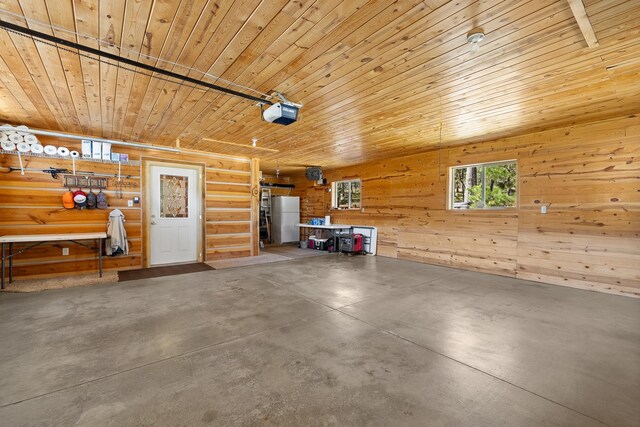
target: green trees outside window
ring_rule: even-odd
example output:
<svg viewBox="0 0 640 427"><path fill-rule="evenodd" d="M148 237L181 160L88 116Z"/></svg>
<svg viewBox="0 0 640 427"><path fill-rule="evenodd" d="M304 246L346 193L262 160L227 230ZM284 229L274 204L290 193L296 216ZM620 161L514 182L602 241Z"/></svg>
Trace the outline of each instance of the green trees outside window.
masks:
<svg viewBox="0 0 640 427"><path fill-rule="evenodd" d="M333 207L339 209L359 209L361 206L361 180L351 180L349 181L338 181L333 184L333 190L334 194L333 199Z"/></svg>
<svg viewBox="0 0 640 427"><path fill-rule="evenodd" d="M464 166L452 168L451 177L451 208L456 209L470 209L503 208L516 206L517 176L517 166L515 161L491 163Z"/></svg>

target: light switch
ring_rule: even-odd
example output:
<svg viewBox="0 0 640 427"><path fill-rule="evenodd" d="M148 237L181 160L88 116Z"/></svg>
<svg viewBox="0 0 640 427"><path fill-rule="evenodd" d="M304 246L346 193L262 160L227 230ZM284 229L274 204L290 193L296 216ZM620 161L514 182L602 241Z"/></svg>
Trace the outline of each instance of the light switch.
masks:
<svg viewBox="0 0 640 427"><path fill-rule="evenodd" d="M546 214L547 212L547 207L546 205L542 205L540 208L540 213L542 214Z"/></svg>
<svg viewBox="0 0 640 427"><path fill-rule="evenodd" d="M128 207L133 207L134 201L132 200L128 200Z"/></svg>

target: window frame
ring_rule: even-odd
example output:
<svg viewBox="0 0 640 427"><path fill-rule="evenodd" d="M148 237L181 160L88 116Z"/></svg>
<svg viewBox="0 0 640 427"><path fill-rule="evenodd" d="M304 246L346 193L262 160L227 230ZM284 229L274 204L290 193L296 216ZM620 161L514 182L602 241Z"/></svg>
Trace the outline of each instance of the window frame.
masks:
<svg viewBox="0 0 640 427"><path fill-rule="evenodd" d="M462 165L450 166L448 176L449 180L447 188L447 210L465 212L494 210L517 209L519 205L519 190L518 181L519 171L517 159L509 159L500 161L482 162ZM510 164L514 164L516 169L515 190L515 202L513 206L486 206L486 168L494 166L508 165ZM483 207L468 208L455 208L454 197L455 194L454 187L455 182L454 175L456 169L475 167L482 167L482 193Z"/></svg>
<svg viewBox="0 0 640 427"><path fill-rule="evenodd" d="M362 210L362 181L359 177L355 179L341 180L332 182L332 205L331 210ZM342 183L349 183L348 188L349 188L348 205L349 207L344 208L338 207L337 199L338 197L337 190L338 184ZM358 182L360 189L360 198L359 207L352 207L351 194L351 184L354 182Z"/></svg>

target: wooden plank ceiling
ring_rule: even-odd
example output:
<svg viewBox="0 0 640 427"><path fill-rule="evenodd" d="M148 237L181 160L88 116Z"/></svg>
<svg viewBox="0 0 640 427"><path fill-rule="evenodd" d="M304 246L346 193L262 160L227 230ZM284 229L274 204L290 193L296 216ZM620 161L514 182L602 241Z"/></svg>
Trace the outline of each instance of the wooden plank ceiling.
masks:
<svg viewBox="0 0 640 427"><path fill-rule="evenodd" d="M269 94L277 90L293 101L304 104L298 122L287 127L263 122L254 102L141 74L0 30L0 117L1 121L55 130L172 146L178 137L182 147L262 157L265 171L274 171L277 159L284 174L307 164L331 168L445 146L640 112L640 1L584 0L585 9L600 46L589 49L566 0L449 1L285 0L166 1L112 0L0 0L1 19L164 68L256 95L228 84L227 80ZM478 53L471 54L465 35L477 26L487 33ZM259 146L280 151L251 150L251 137L257 137ZM223 78L204 77L198 70ZM216 140L248 145L220 144Z"/></svg>

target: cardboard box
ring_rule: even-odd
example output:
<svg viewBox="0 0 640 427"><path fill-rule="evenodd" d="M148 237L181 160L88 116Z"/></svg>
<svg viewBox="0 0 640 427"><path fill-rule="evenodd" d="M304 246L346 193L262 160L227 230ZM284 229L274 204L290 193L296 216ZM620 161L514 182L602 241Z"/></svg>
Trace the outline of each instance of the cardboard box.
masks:
<svg viewBox="0 0 640 427"><path fill-rule="evenodd" d="M82 158L88 159L92 158L92 141L88 140L82 140Z"/></svg>
<svg viewBox="0 0 640 427"><path fill-rule="evenodd" d="M101 160L102 158L102 143L97 141L92 141L92 158L94 159Z"/></svg>
<svg viewBox="0 0 640 427"><path fill-rule="evenodd" d="M102 143L102 160L111 160L111 143Z"/></svg>
<svg viewBox="0 0 640 427"><path fill-rule="evenodd" d="M329 230L323 229L316 229L315 234L316 239L327 239L331 237L331 234Z"/></svg>

